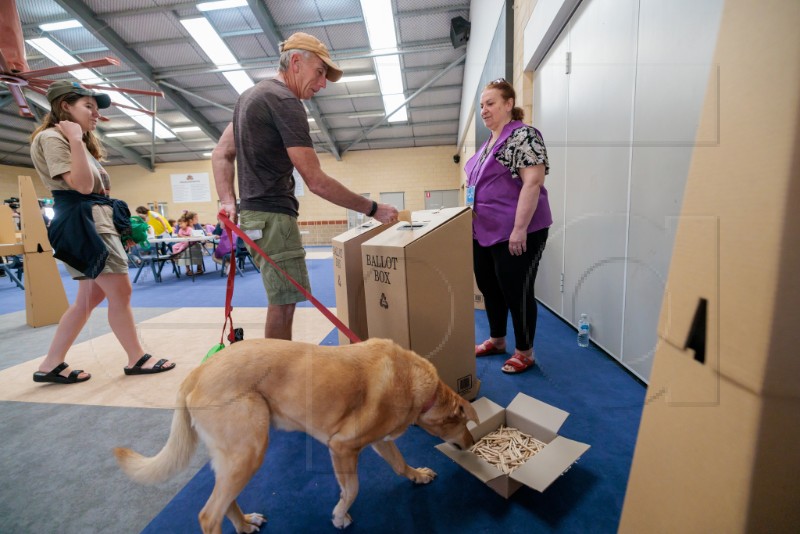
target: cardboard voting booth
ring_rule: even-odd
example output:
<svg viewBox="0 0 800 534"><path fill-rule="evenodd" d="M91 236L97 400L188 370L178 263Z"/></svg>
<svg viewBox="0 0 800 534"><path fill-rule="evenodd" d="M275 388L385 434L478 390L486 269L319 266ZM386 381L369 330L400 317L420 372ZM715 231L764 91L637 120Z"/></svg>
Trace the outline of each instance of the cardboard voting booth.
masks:
<svg viewBox="0 0 800 534"><path fill-rule="evenodd" d="M474 351L474 319L471 209L463 207L413 212L411 222L401 222L361 244L367 317L369 337L388 338L430 360L445 383L466 399L474 399L479 388Z"/></svg>
<svg viewBox="0 0 800 534"><path fill-rule="evenodd" d="M544 448L512 472L507 474L469 450L461 450L448 443L437 445L437 449L460 465L500 495L507 499L523 485L542 492L571 467L591 446L557 435L569 413L519 392L506 409L484 397L473 402L481 423L477 425L469 423L471 434L476 442L502 425L515 428L545 444Z"/></svg>
<svg viewBox="0 0 800 534"><path fill-rule="evenodd" d="M797 234L800 223L800 182L797 178L800 135L800 35L797 31L798 2L777 2L768 10L750 2L732 0L724 4L714 60L723 73L719 86L709 85L697 135L717 131L719 145L709 149L699 144L693 152L658 329L659 336L619 528L620 533L661 532L800 532L800 457L792 447L800 438L799 288L800 256ZM770 53L777 45L785 52L776 58Z"/></svg>
<svg viewBox="0 0 800 534"><path fill-rule="evenodd" d="M364 340L369 337L368 333L364 291L364 273L361 255L361 244L390 227L372 219L339 235L332 239L332 249L334 268L334 278L337 315L360 339ZM339 331L339 345L350 344L349 338Z"/></svg>

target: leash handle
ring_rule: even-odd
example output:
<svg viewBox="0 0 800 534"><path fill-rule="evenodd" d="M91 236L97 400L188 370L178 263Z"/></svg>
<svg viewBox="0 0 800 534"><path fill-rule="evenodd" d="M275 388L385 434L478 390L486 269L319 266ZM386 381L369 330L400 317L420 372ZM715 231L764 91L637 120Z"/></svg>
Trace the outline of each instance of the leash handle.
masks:
<svg viewBox="0 0 800 534"><path fill-rule="evenodd" d="M332 323L354 344L363 341L329 310L323 305L309 292L280 267L250 238L239 228L235 226L222 209L218 215L218 219L225 227L228 232L232 232L238 236L277 270L285 276L287 280L291 283ZM229 274L229 278L228 285L229 289L226 298L226 322L229 314L230 300L232 296L233 280L231 273L233 273L233 268ZM234 328L231 321L231 329Z"/></svg>
<svg viewBox="0 0 800 534"><path fill-rule="evenodd" d="M229 343L235 342L235 334L233 320L231 316L232 308L232 301L237 263L235 255L236 249L232 234L230 227L225 226L224 230L226 231L231 245L229 264L229 272L226 284L225 317L220 340L220 344L224 345L225 329L229 325L228 339ZM224 211L220 211L218 218L221 216L227 218Z"/></svg>

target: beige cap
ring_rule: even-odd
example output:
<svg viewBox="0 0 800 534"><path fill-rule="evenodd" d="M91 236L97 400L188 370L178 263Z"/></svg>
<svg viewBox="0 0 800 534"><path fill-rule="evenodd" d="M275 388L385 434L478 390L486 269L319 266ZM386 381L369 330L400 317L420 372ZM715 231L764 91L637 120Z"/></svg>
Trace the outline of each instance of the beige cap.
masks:
<svg viewBox="0 0 800 534"><path fill-rule="evenodd" d="M333 62L327 47L319 40L314 36L301 32L296 32L286 40L280 44L280 52L296 49L305 50L315 53L328 67L326 77L329 81L334 82L338 81L342 76L343 72L340 67Z"/></svg>

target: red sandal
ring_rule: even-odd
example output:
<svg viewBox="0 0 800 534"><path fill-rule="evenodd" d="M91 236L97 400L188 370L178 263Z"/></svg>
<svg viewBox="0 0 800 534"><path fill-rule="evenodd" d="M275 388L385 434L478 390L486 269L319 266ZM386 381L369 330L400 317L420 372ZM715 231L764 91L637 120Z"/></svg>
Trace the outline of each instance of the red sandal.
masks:
<svg viewBox="0 0 800 534"><path fill-rule="evenodd" d="M498 348L489 340L487 340L482 343L475 346L475 355L478 357L494 355L501 354L505 354L507 350Z"/></svg>
<svg viewBox="0 0 800 534"><path fill-rule="evenodd" d="M503 367L508 366L514 370L507 370L504 368L500 369L505 373L510 374L515 374L520 373L534 366L535 364L535 360L533 356L529 357L515 351L514 355L505 362Z"/></svg>

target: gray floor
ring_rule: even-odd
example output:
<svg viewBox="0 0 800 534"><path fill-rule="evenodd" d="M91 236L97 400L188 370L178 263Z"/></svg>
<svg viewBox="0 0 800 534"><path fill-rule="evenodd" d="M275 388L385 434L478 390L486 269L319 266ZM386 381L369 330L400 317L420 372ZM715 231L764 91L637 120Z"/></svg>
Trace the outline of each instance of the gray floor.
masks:
<svg viewBox="0 0 800 534"><path fill-rule="evenodd" d="M127 479L117 467L111 451L115 446L135 446L138 452L152 456L166 441L172 410L119 408L10 402L1 402L0 436L0 533L139 533L207 461L208 455L201 444L188 469L166 483L153 487L140 486ZM0 370L44 355L52 338L55 326L31 328L25 324L25 311L2 316L0 323ZM105 308L97 308L77 341L87 340L110 331ZM170 311L164 308L139 308L134 311L137 323Z"/></svg>

